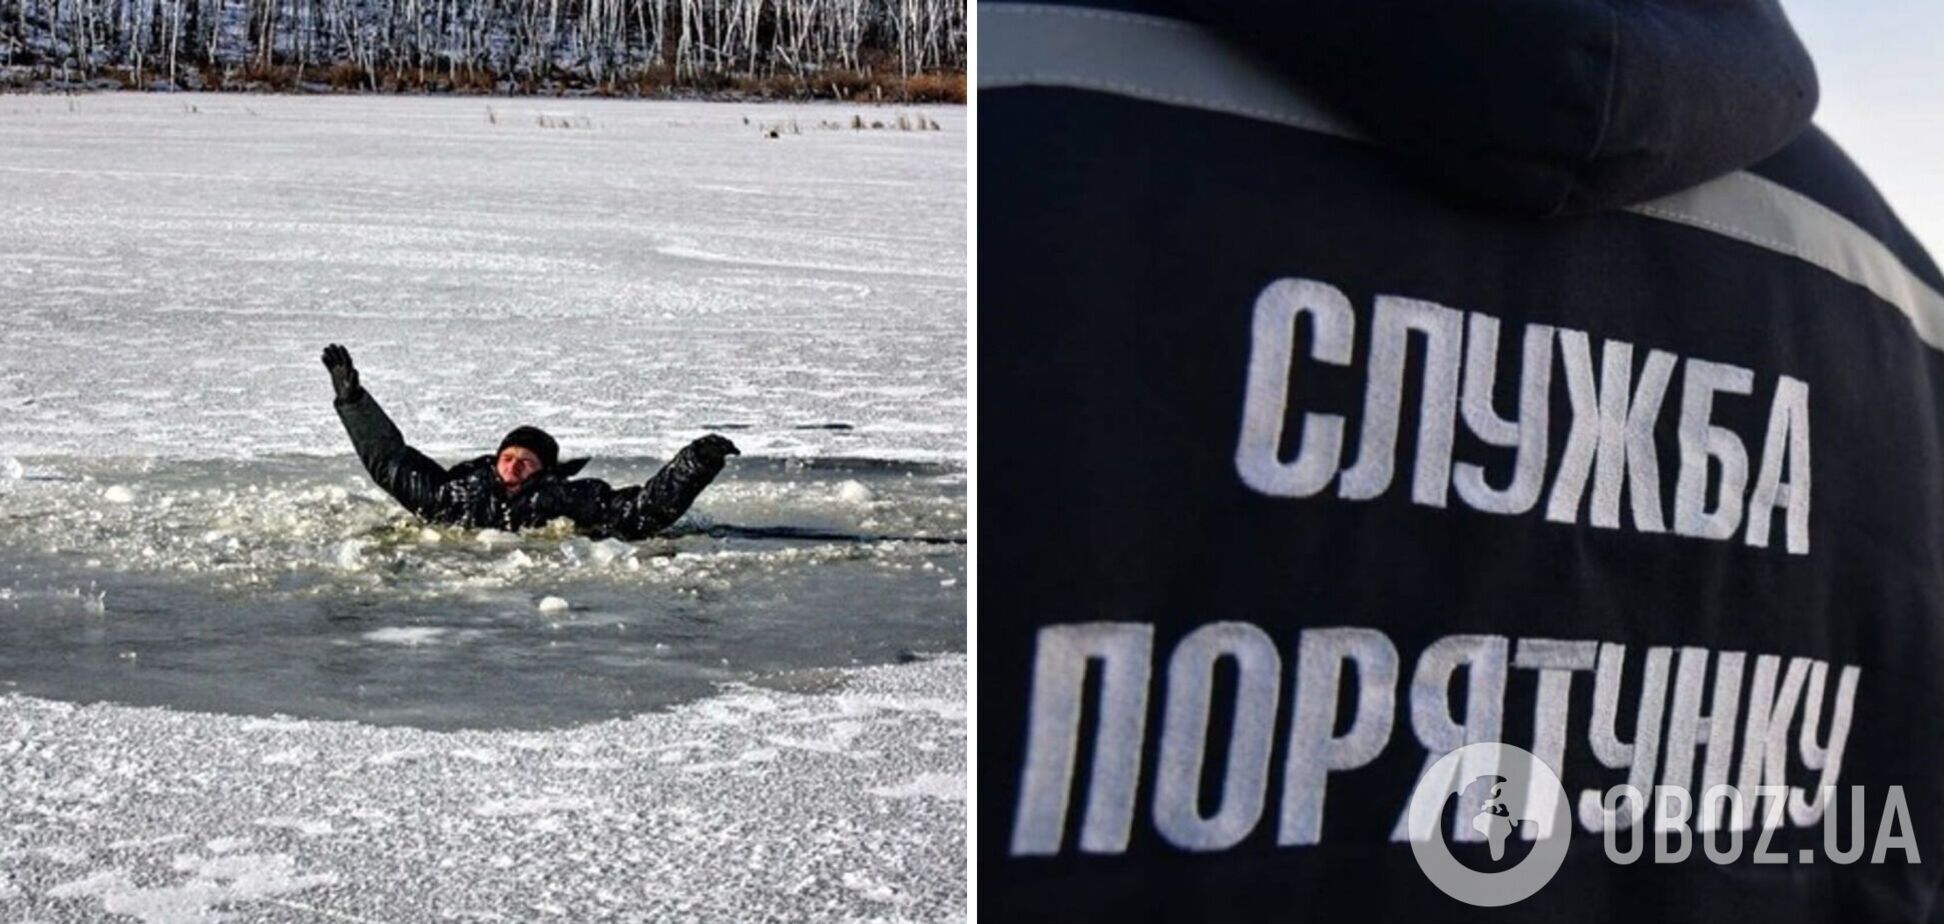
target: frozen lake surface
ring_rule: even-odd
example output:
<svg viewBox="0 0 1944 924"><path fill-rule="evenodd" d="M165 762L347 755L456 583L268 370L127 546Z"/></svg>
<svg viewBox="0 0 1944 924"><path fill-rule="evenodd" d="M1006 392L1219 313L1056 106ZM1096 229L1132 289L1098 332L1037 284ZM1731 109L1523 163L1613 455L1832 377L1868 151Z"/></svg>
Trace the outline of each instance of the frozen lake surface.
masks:
<svg viewBox="0 0 1944 924"><path fill-rule="evenodd" d="M964 115L957 109L550 100L116 95L0 97L0 695L0 917L84 921L110 912L147 920L417 920L452 911L455 920L952 919L963 897L965 559ZM375 489L350 454L317 352L342 342L411 442L447 464L490 450L513 424L540 424L612 484L637 483L690 438L718 430L745 450L667 537L593 544L557 527L514 535L424 526ZM893 126L903 112L938 130L851 129L852 115Z"/></svg>
<svg viewBox="0 0 1944 924"><path fill-rule="evenodd" d="M600 718L679 701L753 674L864 663L963 646L964 126L961 110L565 100L108 94L0 97L0 303L8 316L0 394L0 676L38 694L451 727L526 726ZM730 435L744 451L672 539L628 547L575 545L565 533L520 537L429 534L370 485L351 456L317 353L341 341L412 444L449 464L489 450L516 423L542 424L613 484L638 483L673 451L708 430Z"/></svg>
<svg viewBox="0 0 1944 924"><path fill-rule="evenodd" d="M576 100L119 95L0 97L0 305L6 309L6 361L0 364L0 453L215 458L347 451L317 354L328 341L348 345L373 392L423 450L467 454L522 421L549 426L569 453L665 457L708 428L722 429L751 454L963 459L965 409L965 140L963 110ZM852 115L878 121L921 111L940 131L851 130Z"/></svg>

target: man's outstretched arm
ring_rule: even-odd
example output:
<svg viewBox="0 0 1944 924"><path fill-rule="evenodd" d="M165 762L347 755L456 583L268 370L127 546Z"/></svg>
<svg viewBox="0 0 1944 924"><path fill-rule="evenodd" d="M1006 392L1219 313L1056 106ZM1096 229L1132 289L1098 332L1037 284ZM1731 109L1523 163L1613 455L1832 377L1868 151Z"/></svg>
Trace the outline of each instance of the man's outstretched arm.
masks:
<svg viewBox="0 0 1944 924"><path fill-rule="evenodd" d="M447 480L445 469L422 453L406 444L401 433L374 399L361 387L357 371L347 350L333 343L325 349L322 359L331 376L336 397L333 404L352 441L358 457L375 483L413 512L421 514L432 505L438 490Z"/></svg>
<svg viewBox="0 0 1944 924"><path fill-rule="evenodd" d="M694 441L680 451L640 488L616 492L610 501L610 517L606 528L614 535L629 540L645 538L669 526L686 512L698 496L720 473L728 456L740 454L740 450L729 440L719 435L711 434Z"/></svg>

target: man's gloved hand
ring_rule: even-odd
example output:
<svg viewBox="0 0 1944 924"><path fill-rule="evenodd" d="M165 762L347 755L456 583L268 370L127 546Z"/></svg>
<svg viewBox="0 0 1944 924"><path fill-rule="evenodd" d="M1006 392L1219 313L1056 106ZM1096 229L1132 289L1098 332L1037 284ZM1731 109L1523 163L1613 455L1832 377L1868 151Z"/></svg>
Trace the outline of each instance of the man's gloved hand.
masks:
<svg viewBox="0 0 1944 924"><path fill-rule="evenodd" d="M727 456L741 454L740 450L728 439L716 434L710 434L693 441L687 448L712 466L718 467L722 465Z"/></svg>
<svg viewBox="0 0 1944 924"><path fill-rule="evenodd" d="M339 404L348 404L356 401L364 394L359 383L359 375L347 350L340 345L332 344L323 349L322 362L330 373L337 400Z"/></svg>

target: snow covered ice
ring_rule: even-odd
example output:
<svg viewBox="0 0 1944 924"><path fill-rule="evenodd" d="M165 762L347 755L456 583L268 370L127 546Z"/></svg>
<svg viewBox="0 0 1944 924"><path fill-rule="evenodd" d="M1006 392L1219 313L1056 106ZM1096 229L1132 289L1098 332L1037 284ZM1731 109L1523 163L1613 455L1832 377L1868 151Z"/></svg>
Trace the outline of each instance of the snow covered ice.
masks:
<svg viewBox="0 0 1944 924"><path fill-rule="evenodd" d="M963 110L922 108L939 132L816 130L865 106L112 94L0 98L0 305L9 317L0 381L0 808L0 918L186 920L426 919L444 911L474 920L952 919L963 912L964 659L965 405ZM721 431L745 450L669 535L638 543L591 541L557 528L512 535L423 524L376 491L350 454L317 353L329 341L349 345L368 386L415 445L447 464L490 450L513 424L540 424L612 484L638 483L690 438ZM795 119L805 130L770 140L755 126ZM540 110L575 114L572 130L537 126Z"/></svg>
<svg viewBox="0 0 1944 924"><path fill-rule="evenodd" d="M522 421L547 425L569 453L663 457L712 428L754 455L963 460L965 445L965 122L962 108L905 107L942 125L937 133L809 128L888 111L847 104L759 105L582 100L104 94L0 98L0 302L8 313L0 392L7 456L253 457L282 452L340 454L347 450L317 353L327 341L349 346L368 385L418 447L435 455L469 453ZM572 109L590 128L541 129L535 113ZM804 131L769 140L752 124L788 120Z"/></svg>
<svg viewBox="0 0 1944 924"><path fill-rule="evenodd" d="M7 825L0 825L0 914L8 920L217 920L307 922L320 920L947 921L964 917L964 658L953 656L920 664L849 671L839 692L808 694L742 689L665 713L537 733L435 732L344 723L240 718L0 696L0 779L7 781Z"/></svg>

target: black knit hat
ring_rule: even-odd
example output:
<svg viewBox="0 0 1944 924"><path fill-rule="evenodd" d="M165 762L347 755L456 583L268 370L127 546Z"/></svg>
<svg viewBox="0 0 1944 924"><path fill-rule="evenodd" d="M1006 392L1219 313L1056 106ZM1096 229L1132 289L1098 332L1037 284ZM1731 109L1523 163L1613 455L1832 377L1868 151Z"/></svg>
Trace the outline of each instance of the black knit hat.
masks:
<svg viewBox="0 0 1944 924"><path fill-rule="evenodd" d="M552 467L557 463L559 455L558 445L554 438L543 430L530 426L520 426L509 432L500 444L498 452L502 452L509 447L516 446L528 449L538 456L544 467Z"/></svg>

